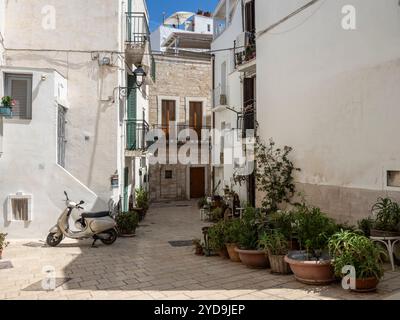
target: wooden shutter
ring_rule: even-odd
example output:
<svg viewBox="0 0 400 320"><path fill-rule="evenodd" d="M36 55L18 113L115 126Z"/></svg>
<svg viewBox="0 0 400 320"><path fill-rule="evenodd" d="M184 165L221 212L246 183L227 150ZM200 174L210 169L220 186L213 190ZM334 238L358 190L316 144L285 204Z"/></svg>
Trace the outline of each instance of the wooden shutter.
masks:
<svg viewBox="0 0 400 320"><path fill-rule="evenodd" d="M169 139L169 135L170 123L176 121L176 104L175 100L163 100L162 103L162 121L161 125L167 137Z"/></svg>
<svg viewBox="0 0 400 320"><path fill-rule="evenodd" d="M32 119L32 75L6 74L5 81L6 79L6 94L12 97L16 101L16 105L12 108L13 114L13 118L24 119L28 120Z"/></svg>
<svg viewBox="0 0 400 320"><path fill-rule="evenodd" d="M197 133L199 140L201 139L201 131L203 124L203 109L202 102L190 102L189 111L189 124L190 128L194 129Z"/></svg>

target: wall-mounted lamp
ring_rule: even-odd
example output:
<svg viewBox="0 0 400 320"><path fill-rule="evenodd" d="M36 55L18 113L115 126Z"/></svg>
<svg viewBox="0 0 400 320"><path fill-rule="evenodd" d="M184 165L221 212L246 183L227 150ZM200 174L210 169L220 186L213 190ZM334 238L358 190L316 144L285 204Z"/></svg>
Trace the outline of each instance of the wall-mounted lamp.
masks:
<svg viewBox="0 0 400 320"><path fill-rule="evenodd" d="M136 80L136 84L139 89L143 84L147 75L142 66L139 66L133 73L135 76Z"/></svg>

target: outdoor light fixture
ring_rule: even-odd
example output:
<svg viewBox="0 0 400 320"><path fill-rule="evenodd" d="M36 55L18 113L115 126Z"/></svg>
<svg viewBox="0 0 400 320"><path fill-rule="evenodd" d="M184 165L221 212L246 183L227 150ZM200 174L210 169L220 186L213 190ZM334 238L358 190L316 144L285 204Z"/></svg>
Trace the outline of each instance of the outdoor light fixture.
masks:
<svg viewBox="0 0 400 320"><path fill-rule="evenodd" d="M139 66L133 73L135 76L136 80L136 84L139 89L143 84L145 79L145 78L147 75L142 66Z"/></svg>

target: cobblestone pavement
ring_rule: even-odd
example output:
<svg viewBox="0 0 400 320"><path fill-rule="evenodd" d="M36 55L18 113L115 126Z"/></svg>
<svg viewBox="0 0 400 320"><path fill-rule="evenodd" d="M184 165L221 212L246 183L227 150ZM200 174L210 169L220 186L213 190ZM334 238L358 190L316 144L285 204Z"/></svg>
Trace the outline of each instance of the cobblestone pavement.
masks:
<svg viewBox="0 0 400 320"><path fill-rule="evenodd" d="M235 299L266 299L270 300L293 299L393 299L400 298L400 272L386 272L384 280L380 283L378 292L370 294L358 294L345 292L338 284L324 287L307 286L295 281L292 275L280 276L270 274L268 270L251 270L239 263L234 263L218 257L201 257L195 256L191 247L172 247L168 241L189 240L201 236L202 224L195 204L190 202L153 206L146 219L138 230L136 238L119 238L114 246L108 247L101 245L97 248L91 248L91 241L77 242L65 242L56 248L45 247L43 241L30 241L14 242L4 251L2 263L12 262L12 269L0 269L0 299L155 299L214 299L218 300ZM46 266L53 266L56 271L58 289L49 292L42 289L42 282L45 277L42 269Z"/></svg>

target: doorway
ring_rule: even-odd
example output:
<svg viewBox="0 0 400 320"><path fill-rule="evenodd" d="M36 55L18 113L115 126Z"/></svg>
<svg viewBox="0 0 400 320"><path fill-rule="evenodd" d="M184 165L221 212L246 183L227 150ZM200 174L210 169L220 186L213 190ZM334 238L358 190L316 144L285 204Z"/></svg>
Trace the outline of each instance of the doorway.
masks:
<svg viewBox="0 0 400 320"><path fill-rule="evenodd" d="M190 198L192 199L196 199L201 198L205 196L205 168L203 167L197 167L195 168L190 168Z"/></svg>

